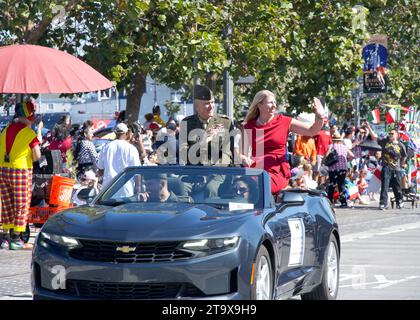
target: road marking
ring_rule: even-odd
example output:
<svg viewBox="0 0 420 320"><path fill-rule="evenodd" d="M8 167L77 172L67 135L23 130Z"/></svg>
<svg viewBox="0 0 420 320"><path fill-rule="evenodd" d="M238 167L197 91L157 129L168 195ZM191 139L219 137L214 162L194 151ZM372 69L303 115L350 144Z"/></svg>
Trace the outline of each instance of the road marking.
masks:
<svg viewBox="0 0 420 320"><path fill-rule="evenodd" d="M368 264L370 265L364 264L359 264L361 265L357 265L357 267L368 268L375 268L390 269L394 270L395 269L420 269L420 265L416 266L398 265L378 265ZM344 264L340 264L340 268L353 268L355 265Z"/></svg>
<svg viewBox="0 0 420 320"><path fill-rule="evenodd" d="M420 276L409 276L399 280L389 280L383 275L374 275L376 281L368 282L357 282L357 283L353 281L353 283L348 285L340 285L340 288L354 287L358 288L359 287L365 288L368 285L377 285L371 288L376 289L381 289L397 284L420 278ZM349 278L345 279L348 280Z"/></svg>
<svg viewBox="0 0 420 320"><path fill-rule="evenodd" d="M340 277L339 281L340 283L348 280L353 280L357 278L359 278L362 276L359 274L341 274Z"/></svg>
<svg viewBox="0 0 420 320"><path fill-rule="evenodd" d="M15 297L17 296L0 296L0 301L3 300L33 300L33 297L21 296Z"/></svg>
<svg viewBox="0 0 420 320"><path fill-rule="evenodd" d="M375 230L370 230L358 233L353 233L345 235L341 237L341 243L351 242L355 240L373 238L371 237L382 235L386 235L394 233L402 232L415 229L419 229L420 227L420 222L415 222L417 223L413 223L395 226L383 228Z"/></svg>
<svg viewBox="0 0 420 320"><path fill-rule="evenodd" d="M30 292L26 292L14 294L4 296L0 296L0 300L31 300L33 299L32 292L28 291Z"/></svg>
<svg viewBox="0 0 420 320"><path fill-rule="evenodd" d="M28 270L27 272L15 274L8 275L2 276L0 276L0 279L3 279L17 276L26 275L30 276L31 274L30 270L29 272Z"/></svg>
<svg viewBox="0 0 420 320"><path fill-rule="evenodd" d="M380 289L388 287L392 285L404 282L418 278L420 277L418 276L411 276L398 280L387 280L385 276L383 275L374 275L374 276L378 282L379 283L383 283L380 285L372 288L376 289Z"/></svg>
<svg viewBox="0 0 420 320"><path fill-rule="evenodd" d="M399 217L397 214L395 216L389 217L388 218L380 217L380 216L375 218L371 220L359 222L349 223L341 223L340 225L344 227L355 226L364 226L368 223L373 223L380 222L382 223L387 221L391 221L395 220L398 221ZM409 214L411 215L404 215L405 218L414 218L418 219L418 215L413 215Z"/></svg>

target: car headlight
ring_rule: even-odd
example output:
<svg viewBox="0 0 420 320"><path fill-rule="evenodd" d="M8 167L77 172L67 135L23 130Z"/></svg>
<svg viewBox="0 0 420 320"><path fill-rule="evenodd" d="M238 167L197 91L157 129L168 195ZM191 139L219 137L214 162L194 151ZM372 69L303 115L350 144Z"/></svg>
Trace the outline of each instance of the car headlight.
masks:
<svg viewBox="0 0 420 320"><path fill-rule="evenodd" d="M51 244L56 245L67 248L68 249L74 249L82 246L80 242L76 239L71 237L55 235L50 233L40 232L38 240L40 245L44 247L48 247L50 243Z"/></svg>
<svg viewBox="0 0 420 320"><path fill-rule="evenodd" d="M213 254L233 249L238 245L240 237L236 236L228 238L210 239L194 240L184 242L181 246L181 250L191 251L200 255L206 255Z"/></svg>

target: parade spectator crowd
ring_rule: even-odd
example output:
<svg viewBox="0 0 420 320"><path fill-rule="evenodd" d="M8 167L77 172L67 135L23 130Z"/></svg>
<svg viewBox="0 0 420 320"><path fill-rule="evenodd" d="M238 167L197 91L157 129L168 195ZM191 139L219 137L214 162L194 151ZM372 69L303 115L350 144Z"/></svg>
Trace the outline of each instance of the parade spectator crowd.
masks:
<svg viewBox="0 0 420 320"><path fill-rule="evenodd" d="M27 218L31 194L30 190L18 191L31 184L32 162L40 158L39 150L60 150L63 171L78 180L82 186L93 186L98 190L108 184L119 173L129 166L186 165L193 164L187 156L191 148L190 140L183 141L181 133L184 127L188 135L193 129L203 130L204 136L198 140L204 151L197 156L201 159L215 153L219 155L220 163L198 162L202 165L228 165L263 168L270 174L273 195L284 189L293 188L316 189L325 192L331 202L345 208L356 204L365 205L375 199L374 195L379 194L380 209L388 208L388 188L392 188L398 209L403 207L403 190L401 184L408 161L414 156L400 140L398 128L391 130L388 135L378 136L366 120L359 127L344 124L341 128L326 117L322 103L314 98L312 105L316 120L308 123L278 112L274 94L266 90L257 93L245 118L233 122L228 117L215 113L213 93L207 88L198 85L195 89L194 104L196 113L179 122L172 118L165 122L162 118L160 107L156 106L144 116L144 122L129 123L124 112L119 116L114 131L117 138L105 145L99 153L95 150L93 123L89 120L74 129L69 116L64 116L47 136L42 137L31 129L35 107L30 103L17 106L15 121L1 133L0 164L0 181L3 231L6 231L1 248L20 249L24 247L18 236L24 229ZM226 140L227 148L223 144L214 145L213 140L219 133L236 131L237 135ZM373 188L371 181L378 169L380 173L379 186ZM224 182L215 177L209 185L209 192ZM262 132L263 154L258 154L258 140L257 135ZM233 187L246 190L246 181L238 179ZM15 150L23 142L21 160L12 159L17 156ZM15 205L9 195L19 192ZM24 140L15 140L22 136ZM74 197L75 205L79 201ZM42 122L37 127L42 129Z"/></svg>

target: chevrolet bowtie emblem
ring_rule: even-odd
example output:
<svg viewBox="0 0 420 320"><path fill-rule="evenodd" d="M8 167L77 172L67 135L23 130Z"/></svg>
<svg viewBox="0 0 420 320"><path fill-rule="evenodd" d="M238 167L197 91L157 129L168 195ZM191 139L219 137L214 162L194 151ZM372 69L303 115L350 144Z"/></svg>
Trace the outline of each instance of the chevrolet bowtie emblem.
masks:
<svg viewBox="0 0 420 320"><path fill-rule="evenodd" d="M136 249L136 247L124 246L120 247L117 247L116 251L119 251L123 253L127 253L134 252Z"/></svg>

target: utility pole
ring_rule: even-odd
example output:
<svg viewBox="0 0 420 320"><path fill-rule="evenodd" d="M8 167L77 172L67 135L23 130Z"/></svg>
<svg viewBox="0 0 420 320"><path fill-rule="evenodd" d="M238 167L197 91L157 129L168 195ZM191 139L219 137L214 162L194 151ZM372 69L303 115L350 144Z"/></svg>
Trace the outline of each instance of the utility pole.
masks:
<svg viewBox="0 0 420 320"><path fill-rule="evenodd" d="M233 106L234 102L233 95L233 85L234 85L232 77L229 74L229 72L226 68L223 72L223 108L224 114L226 114L229 118L233 120Z"/></svg>
<svg viewBox="0 0 420 320"><path fill-rule="evenodd" d="M234 99L233 98L233 88L234 84L233 79L230 75L227 67L223 72L223 113L233 120L234 115L233 108ZM232 28L228 22L223 31L223 40L227 40L229 41L232 35ZM228 1L228 5L230 5L232 1ZM225 47L229 48L229 44Z"/></svg>
<svg viewBox="0 0 420 320"><path fill-rule="evenodd" d="M119 96L119 92L116 86L115 85L116 103L117 111L120 112L120 103Z"/></svg>
<svg viewBox="0 0 420 320"><path fill-rule="evenodd" d="M200 81L198 77L195 75L194 75L193 80L192 93L193 110L195 115L196 113L196 109L194 105L195 87L196 85L200 85ZM197 64L197 59L195 58L193 58L193 70L196 70Z"/></svg>
<svg viewBox="0 0 420 320"><path fill-rule="evenodd" d="M358 86L355 90L355 96L354 100L355 106L355 117L354 122L357 127L359 126L360 122L360 118L359 114L360 112L360 107L359 102L360 104L359 95L359 88Z"/></svg>
<svg viewBox="0 0 420 320"><path fill-rule="evenodd" d="M155 79L153 84L154 88L154 106L157 106L157 85Z"/></svg>
<svg viewBox="0 0 420 320"><path fill-rule="evenodd" d="M192 92L192 97L194 114L196 114L196 110L194 105L195 87L195 86L200 84L200 81L196 75L195 72L197 68L197 57L194 57L192 62L193 64L193 75L194 73L193 80L193 84L191 92ZM198 29L197 23L195 23L192 29L192 32L197 32L197 27Z"/></svg>
<svg viewBox="0 0 420 320"><path fill-rule="evenodd" d="M359 77L358 76L356 80L357 82L357 86L354 90L353 92L354 96L354 105L355 115L354 120L355 126L360 127L360 98L363 92L363 78Z"/></svg>

